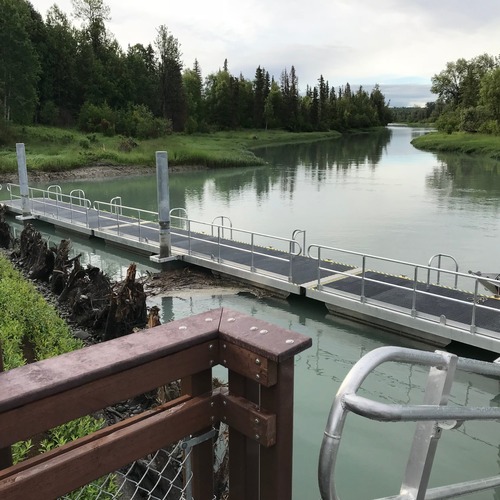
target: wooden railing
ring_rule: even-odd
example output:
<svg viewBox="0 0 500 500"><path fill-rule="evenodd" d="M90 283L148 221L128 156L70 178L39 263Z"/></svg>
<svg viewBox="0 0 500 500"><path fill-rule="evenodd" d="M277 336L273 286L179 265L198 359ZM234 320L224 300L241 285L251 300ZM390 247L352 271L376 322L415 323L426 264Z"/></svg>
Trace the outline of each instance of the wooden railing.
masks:
<svg viewBox="0 0 500 500"><path fill-rule="evenodd" d="M184 437L205 432L221 421L229 425L229 478L231 499L287 500L292 498L293 396L294 356L312 344L309 338L227 309L218 309L8 371L0 374L0 450L6 450L13 444L66 422L151 390L181 378L182 394L180 398L28 460L0 470L0 498L19 500L56 498ZM192 449L192 495L198 500L213 499L213 443L209 439ZM212 368L219 363L228 369L228 390L212 390Z"/></svg>

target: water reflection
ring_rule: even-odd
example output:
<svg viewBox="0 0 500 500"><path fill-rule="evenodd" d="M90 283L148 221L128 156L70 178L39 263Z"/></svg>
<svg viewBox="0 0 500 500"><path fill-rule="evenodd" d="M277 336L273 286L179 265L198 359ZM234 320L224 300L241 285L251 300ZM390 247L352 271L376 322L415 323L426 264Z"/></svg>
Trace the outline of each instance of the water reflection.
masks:
<svg viewBox="0 0 500 500"><path fill-rule="evenodd" d="M382 158L384 152L392 137L392 129L384 128L371 133L342 136L338 139L277 147L260 148L254 151L257 155L266 159L270 164L278 166L303 165L313 170L346 169L363 165L367 163L375 167Z"/></svg>
<svg viewBox="0 0 500 500"><path fill-rule="evenodd" d="M441 200L446 199L463 200L472 204L485 204L498 210L500 203L500 162L496 160L485 158L478 159L463 155L438 154L437 158L439 162L426 178L426 185L436 192L437 197Z"/></svg>

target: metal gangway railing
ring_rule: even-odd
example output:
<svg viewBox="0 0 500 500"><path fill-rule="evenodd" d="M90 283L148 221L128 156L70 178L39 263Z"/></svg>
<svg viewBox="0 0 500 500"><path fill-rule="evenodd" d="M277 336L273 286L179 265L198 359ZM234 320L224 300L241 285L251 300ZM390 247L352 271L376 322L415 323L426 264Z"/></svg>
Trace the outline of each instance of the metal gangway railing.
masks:
<svg viewBox="0 0 500 500"><path fill-rule="evenodd" d="M457 429L467 420L483 421L500 419L500 407L489 407L447 406L456 371L463 371L487 376L500 380L500 365L461 357L442 351L430 352L398 347L382 347L369 352L355 364L344 380L336 395L328 417L320 452L318 472L318 479L322 500L338 500L335 470L343 430L347 415L351 412L366 418L383 422L417 422L415 433L399 494L378 500L431 500L453 498L494 488L500 486L500 475L432 488L427 488L437 447L443 430ZM382 364L388 362L396 362L430 367L422 405L386 404L360 396L357 392L367 377Z"/></svg>
<svg viewBox="0 0 500 500"><path fill-rule="evenodd" d="M96 229L103 231L114 232L119 236L144 242L154 242L158 240L159 229L158 222L158 213L153 211L122 205L120 197L114 197L110 202L94 201L91 207L95 210L96 218Z"/></svg>
<svg viewBox="0 0 500 500"><path fill-rule="evenodd" d="M241 269L283 281L292 282L294 258L304 253L305 245L305 230L295 230L291 239L233 227L232 221L226 216L219 216L208 222L188 218L185 208L173 208L170 212L171 225L170 234L178 237L176 242L184 242L181 246L175 247L175 253L185 253L218 263L236 269ZM145 243L151 246L159 245L159 235L158 212L124 205L120 196L113 197L109 202L97 201L91 202L82 190L73 190L69 195L63 194L60 185L51 185L46 190L35 188L29 188L29 206L33 215L37 214L83 227L87 229L116 236L123 239ZM20 185L11 183L7 186L11 200L21 200ZM263 258L275 265L268 265L266 269L259 265ZM231 260L230 255L240 255L236 260ZM300 235L304 239L302 244L296 238Z"/></svg>
<svg viewBox="0 0 500 500"><path fill-rule="evenodd" d="M428 321L452 326L472 334L478 333L477 319L480 311L487 311L500 316L500 310L484 303L486 298L480 287L488 283L500 287L500 281L471 273L458 272L458 265L453 257L445 254L438 254L432 257L427 265L316 244L310 244L306 254L317 263L315 289L325 294L345 297L349 294L328 285L330 278L323 276L332 276L332 272L327 263L334 261L350 264L352 268L344 271L335 270L334 277L347 277L360 283L359 294L350 294L352 299L365 304L372 304L380 308ZM460 305L470 312L470 320L467 324L452 320L444 315L433 316L419 310L419 301L423 298L437 298L450 305ZM411 297L409 307L405 308L376 298L370 298L367 289L370 284L383 286L386 290L398 290ZM454 269L430 266L435 257L445 257L451 259ZM440 286L443 293L446 289L458 290L466 293L463 298L442 293L438 295L436 289L431 290L431 285ZM405 279L403 285L380 277L390 275ZM380 274L378 279L374 274ZM430 280L434 275L436 280Z"/></svg>
<svg viewBox="0 0 500 500"><path fill-rule="evenodd" d="M89 211L92 205L90 201L86 198L83 190L79 189L72 190L69 194L63 194L59 185L52 185L45 189L29 187L28 192L28 202L31 213L35 213L61 220L66 220L73 224L88 227L89 225ZM20 187L18 184L8 183L7 188L11 200L21 200Z"/></svg>
<svg viewBox="0 0 500 500"><path fill-rule="evenodd" d="M485 333L477 324L478 313L500 314L500 310L484 303L485 296L480 294L480 285L490 284L500 288L500 281L483 276L459 272L456 260L448 254L436 254L425 265L317 244L306 246L305 230L294 230L291 239L235 227L227 216L215 217L211 223L189 218L185 208L175 208L170 211L171 235L177 237L173 243L175 254L184 254L220 264L230 269L241 269L264 277L298 286L310 286L311 283L299 283L294 277L294 270L303 263L303 257L316 263L316 290L325 295L336 295L412 317L451 326L472 334ZM47 189L29 188L29 202L32 212L61 220L86 229L117 236L122 239L146 244L149 251L159 244L158 212L124 205L120 197L115 197L109 202L89 201L82 190L73 190L69 195L63 194L59 185L51 185ZM439 285L442 291L447 287L471 293L468 297L440 294L439 299L450 305L459 305L470 312L468 323L454 321L443 314L433 315L424 313L420 308L420 299L436 297L436 289L430 290L431 285ZM366 288L370 285L379 285L411 295L411 305L406 308L371 298L366 294ZM328 285L332 277L336 279L346 277L360 281L360 294L349 294ZM404 285L375 277L369 271L375 269L381 274L388 273L406 278ZM11 200L21 200L20 186L16 184L6 184ZM332 261L353 267L343 271L329 266ZM440 266L443 258L449 259L454 265L452 269L445 269ZM437 259L437 267L430 265Z"/></svg>
<svg viewBox="0 0 500 500"><path fill-rule="evenodd" d="M214 218L212 222L207 222L187 218L185 211L181 211L179 215L174 215L180 209L172 209L170 214L172 223L171 234L187 239L187 247L184 251L189 255L207 256L218 263L223 263L230 267L244 269L254 273L266 275L271 275L277 279L293 282L293 271L294 257L301 255L303 251L301 244L294 238L286 238L234 227L229 217L221 216ZM259 258L265 258L288 269L285 274L274 273L259 267L257 262ZM239 263L230 260L227 255L236 253L248 257L245 263ZM210 251L199 252L195 247L196 241L209 246ZM220 225L214 222L220 220Z"/></svg>

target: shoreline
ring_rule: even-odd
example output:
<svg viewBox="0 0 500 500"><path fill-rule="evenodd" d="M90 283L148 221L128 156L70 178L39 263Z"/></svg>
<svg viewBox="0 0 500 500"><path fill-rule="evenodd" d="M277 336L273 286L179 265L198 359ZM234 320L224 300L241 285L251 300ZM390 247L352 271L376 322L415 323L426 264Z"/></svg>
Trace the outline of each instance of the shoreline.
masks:
<svg viewBox="0 0 500 500"><path fill-rule="evenodd" d="M79 167L71 170L51 171L33 171L28 170L28 177L29 181L40 182L46 182L56 180L74 180L91 178L109 178L123 176L127 176L152 175L156 173L156 167L146 167L138 165L91 165L86 167ZM169 174L203 170L209 169L203 166L189 165L169 165ZM0 173L0 184L12 183L15 184L19 182L18 172L10 172L8 173Z"/></svg>

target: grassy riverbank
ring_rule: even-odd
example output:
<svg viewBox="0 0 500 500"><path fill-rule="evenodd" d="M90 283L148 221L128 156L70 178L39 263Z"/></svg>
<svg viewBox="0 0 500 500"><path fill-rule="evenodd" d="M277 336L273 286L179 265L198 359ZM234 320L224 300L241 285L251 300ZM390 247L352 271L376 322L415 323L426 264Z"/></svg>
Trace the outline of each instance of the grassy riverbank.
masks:
<svg viewBox="0 0 500 500"><path fill-rule="evenodd" d="M84 134L76 130L37 126L35 127L19 127L14 130L12 143L0 149L0 173L11 173L17 171L17 164L15 142L25 143L27 157L28 171L63 171L91 165L133 165L139 167L152 167L155 163L155 151L164 150L168 151L170 165L191 165L213 167L263 165L264 161L253 153L253 149L264 146L304 142L340 137L339 132L292 133L278 130L236 131L189 135L173 134L163 138L147 140L133 140L119 136L107 137L101 134Z"/></svg>
<svg viewBox="0 0 500 500"><path fill-rule="evenodd" d="M33 362L82 348L84 343L74 338L65 322L59 316L55 309L45 301L42 295L16 270L5 256L0 255L0 343L2 350L4 369L9 370ZM105 422L90 416L85 416L55 428L26 441L16 443L11 447L14 464L27 458L60 446L78 437L82 437L101 428ZM78 498L85 500L93 499L104 481L100 480L81 489ZM116 484L112 480L107 486L110 492L116 490Z"/></svg>
<svg viewBox="0 0 500 500"><path fill-rule="evenodd" d="M434 132L414 138L411 143L417 148L427 151L440 152L448 152L481 155L495 159L500 159L500 137L480 134L469 134L460 132L449 134Z"/></svg>

